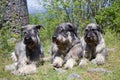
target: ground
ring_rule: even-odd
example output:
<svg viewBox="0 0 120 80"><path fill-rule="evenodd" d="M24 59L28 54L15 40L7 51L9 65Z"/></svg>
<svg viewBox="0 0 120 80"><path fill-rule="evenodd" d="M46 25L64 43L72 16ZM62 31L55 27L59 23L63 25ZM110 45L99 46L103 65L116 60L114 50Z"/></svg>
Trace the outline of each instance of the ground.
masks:
<svg viewBox="0 0 120 80"><path fill-rule="evenodd" d="M119 80L120 78L120 64L119 66L120 62L120 40L116 37L115 36L117 35L111 32L106 32L106 34L104 36L107 48L110 50L108 52L109 54L107 58L107 63L103 65L98 66L91 64L90 64L87 66L83 68L81 68L77 66L70 70L68 70L65 72L64 73L60 73L54 70L50 63L51 62L45 62L45 64L44 65L39 67L38 69L38 73L30 75L24 76L16 76L9 73L11 72L7 71L4 71L4 66L11 63L11 61L9 57L9 54L1 53L0 54L0 80L67 80L69 75L73 73L79 74L82 78L82 80ZM90 68L104 68L108 70L112 71L112 73L95 73L97 72L92 73L88 73L87 70L88 69ZM47 42L46 40L44 44L43 42L43 46L45 51L46 56L48 56L48 52L50 45L50 41L48 40ZM79 80L77 79L72 79L75 80Z"/></svg>

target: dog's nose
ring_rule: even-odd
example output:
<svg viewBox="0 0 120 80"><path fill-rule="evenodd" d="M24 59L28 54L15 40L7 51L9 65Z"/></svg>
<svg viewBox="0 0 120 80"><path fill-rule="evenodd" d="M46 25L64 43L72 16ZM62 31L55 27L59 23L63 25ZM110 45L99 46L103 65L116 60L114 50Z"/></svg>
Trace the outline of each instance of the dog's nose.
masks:
<svg viewBox="0 0 120 80"><path fill-rule="evenodd" d="M87 36L87 39L90 39L90 36Z"/></svg>

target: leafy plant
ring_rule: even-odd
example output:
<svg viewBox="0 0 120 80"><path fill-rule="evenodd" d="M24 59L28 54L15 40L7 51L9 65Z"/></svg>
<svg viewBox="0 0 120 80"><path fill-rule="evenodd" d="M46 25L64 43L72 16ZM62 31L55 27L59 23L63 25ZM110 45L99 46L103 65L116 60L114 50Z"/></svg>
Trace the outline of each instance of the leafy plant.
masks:
<svg viewBox="0 0 120 80"><path fill-rule="evenodd" d="M1 0L0 3L0 27L1 29L3 25L4 26L3 22L4 24L4 16L5 10L6 0Z"/></svg>
<svg viewBox="0 0 120 80"><path fill-rule="evenodd" d="M105 28L109 28L118 33L120 33L120 0L117 0L117 1L113 3L110 7L101 9L95 17L96 20L98 24L100 24L103 29Z"/></svg>

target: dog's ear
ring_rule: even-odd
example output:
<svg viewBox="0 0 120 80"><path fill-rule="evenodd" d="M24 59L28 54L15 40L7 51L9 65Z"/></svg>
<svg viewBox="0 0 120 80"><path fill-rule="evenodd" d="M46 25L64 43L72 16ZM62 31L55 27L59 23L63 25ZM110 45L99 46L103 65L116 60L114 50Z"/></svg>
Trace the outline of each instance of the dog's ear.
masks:
<svg viewBox="0 0 120 80"><path fill-rule="evenodd" d="M103 34L105 34L104 30L98 25L97 26L98 31L102 33Z"/></svg>
<svg viewBox="0 0 120 80"><path fill-rule="evenodd" d="M102 33L102 30L98 24L97 26L97 30Z"/></svg>
<svg viewBox="0 0 120 80"><path fill-rule="evenodd" d="M77 35L77 27L76 26L72 24L68 24L68 30L71 31L76 35Z"/></svg>
<svg viewBox="0 0 120 80"><path fill-rule="evenodd" d="M35 27L36 29L40 29L42 27L44 30L45 28L41 25L36 25Z"/></svg>

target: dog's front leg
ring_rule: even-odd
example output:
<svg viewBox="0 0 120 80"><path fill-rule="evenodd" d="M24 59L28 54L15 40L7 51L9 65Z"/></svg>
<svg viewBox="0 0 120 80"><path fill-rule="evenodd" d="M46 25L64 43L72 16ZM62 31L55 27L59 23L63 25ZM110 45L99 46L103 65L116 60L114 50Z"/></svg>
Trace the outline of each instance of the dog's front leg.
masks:
<svg viewBox="0 0 120 80"><path fill-rule="evenodd" d="M83 52L82 59L80 61L79 66L82 67L86 66L87 65L89 61L86 57L86 55L89 55L85 53L87 52L84 50Z"/></svg>
<svg viewBox="0 0 120 80"><path fill-rule="evenodd" d="M91 62L94 64L98 64L98 65L106 63L105 62L105 58L108 54L106 48L105 49L105 45L106 44L103 43L99 44L96 48L96 55L95 60L94 58Z"/></svg>
<svg viewBox="0 0 120 80"><path fill-rule="evenodd" d="M79 64L80 67L83 67L87 65L89 61L87 58L82 58Z"/></svg>

